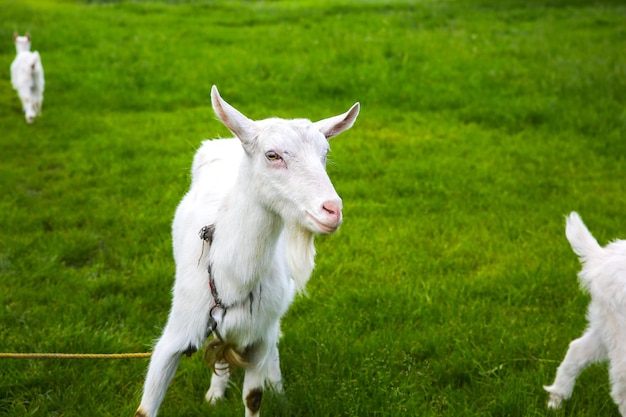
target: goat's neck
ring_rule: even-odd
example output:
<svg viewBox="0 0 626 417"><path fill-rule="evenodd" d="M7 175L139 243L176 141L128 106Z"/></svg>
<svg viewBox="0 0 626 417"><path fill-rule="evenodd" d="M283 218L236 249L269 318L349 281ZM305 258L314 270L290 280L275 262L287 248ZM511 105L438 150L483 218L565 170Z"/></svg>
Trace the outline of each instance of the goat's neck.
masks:
<svg viewBox="0 0 626 417"><path fill-rule="evenodd" d="M278 215L268 210L248 194L250 188L243 186L236 186L223 205L215 225L215 233L211 251L212 270L220 298L226 305L236 303L247 297L261 282L269 273L274 260L278 240L283 227L283 221Z"/></svg>

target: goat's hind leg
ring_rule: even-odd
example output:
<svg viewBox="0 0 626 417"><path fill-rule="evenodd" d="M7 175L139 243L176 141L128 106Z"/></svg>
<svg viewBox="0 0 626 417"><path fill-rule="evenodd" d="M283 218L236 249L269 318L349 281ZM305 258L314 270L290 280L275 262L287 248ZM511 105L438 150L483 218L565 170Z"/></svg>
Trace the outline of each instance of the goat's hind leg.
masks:
<svg viewBox="0 0 626 417"><path fill-rule="evenodd" d="M620 413L623 417L626 417L626 344L624 343L626 340L626 329L618 328L612 332L616 342L609 352L609 373L611 384L611 396L616 404L618 405Z"/></svg>
<svg viewBox="0 0 626 417"><path fill-rule="evenodd" d="M544 386L544 389L550 393L550 398L548 403L548 407L554 409L561 408L563 400L570 399L576 379L582 370L590 364L607 359L607 351L598 333L592 329L588 329L581 337L571 342L568 350L564 359L558 367L554 383L550 386Z"/></svg>
<svg viewBox="0 0 626 417"><path fill-rule="evenodd" d="M248 393L244 399L247 408L256 409L255 402L260 406L260 401L262 397L263 387L263 381L267 374L267 382L270 389L277 393L283 393L282 379L280 368L278 348L275 343L271 348L271 352L268 358L267 369L265 366L265 361L258 365L253 365L254 370L250 370L250 374L247 374L248 385L253 386L250 390L253 394ZM223 399L228 383L230 376L230 370L229 365L225 362L217 362L215 365L215 371L213 374L210 387L205 396L206 401L213 405ZM260 351L256 347L250 349L249 354L255 362L259 354L263 354L264 350ZM263 367L259 373L257 367Z"/></svg>
<svg viewBox="0 0 626 417"><path fill-rule="evenodd" d="M215 370L212 376L210 387L205 396L206 401L213 405L219 401L223 399L227 386L230 376L230 371L228 363L222 361L218 361L215 365Z"/></svg>

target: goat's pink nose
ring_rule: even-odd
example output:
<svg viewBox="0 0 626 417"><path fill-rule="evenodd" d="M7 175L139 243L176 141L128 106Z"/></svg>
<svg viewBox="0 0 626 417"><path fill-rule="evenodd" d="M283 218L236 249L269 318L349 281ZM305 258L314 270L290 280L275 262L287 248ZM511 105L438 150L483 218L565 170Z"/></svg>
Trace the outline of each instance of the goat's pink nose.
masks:
<svg viewBox="0 0 626 417"><path fill-rule="evenodd" d="M342 205L341 200L330 200L323 203L322 207L325 212L335 223L339 223L341 219L342 209Z"/></svg>

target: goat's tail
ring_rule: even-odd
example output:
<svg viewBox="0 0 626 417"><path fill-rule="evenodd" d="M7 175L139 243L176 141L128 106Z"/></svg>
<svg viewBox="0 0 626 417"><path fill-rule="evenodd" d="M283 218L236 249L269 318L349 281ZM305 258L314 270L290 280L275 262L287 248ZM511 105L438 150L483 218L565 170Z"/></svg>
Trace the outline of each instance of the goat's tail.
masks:
<svg viewBox="0 0 626 417"><path fill-rule="evenodd" d="M576 212L572 212L566 219L566 236L573 250L579 257L582 263L584 263L588 260L597 257L603 253L603 249L587 228L580 217Z"/></svg>
<svg viewBox="0 0 626 417"><path fill-rule="evenodd" d="M216 337L208 343L205 352L205 359L212 369L215 374L221 371L227 371L229 367L247 367L248 363L245 358L246 353L241 354L238 352L233 344L224 342L221 338ZM226 363L228 367L219 367L219 364L222 364Z"/></svg>

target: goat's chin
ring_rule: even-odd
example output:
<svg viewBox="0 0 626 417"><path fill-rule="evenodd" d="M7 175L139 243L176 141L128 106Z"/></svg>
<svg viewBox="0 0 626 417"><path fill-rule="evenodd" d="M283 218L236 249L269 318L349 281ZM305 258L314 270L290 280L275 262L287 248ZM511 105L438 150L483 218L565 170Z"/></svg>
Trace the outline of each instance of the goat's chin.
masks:
<svg viewBox="0 0 626 417"><path fill-rule="evenodd" d="M324 222L318 219L313 215L307 211L306 213L308 222L305 226L309 231L315 234L322 235L328 235L332 234L337 231L341 223L341 219L337 222Z"/></svg>
<svg viewBox="0 0 626 417"><path fill-rule="evenodd" d="M321 225L320 229L316 231L312 232L318 235L329 235L334 233L338 230L339 226L339 225L331 227L323 225Z"/></svg>

